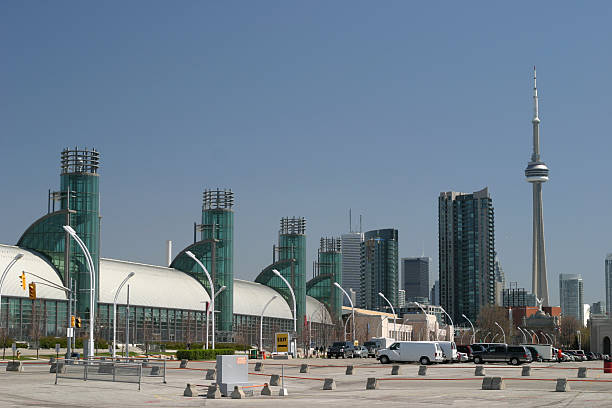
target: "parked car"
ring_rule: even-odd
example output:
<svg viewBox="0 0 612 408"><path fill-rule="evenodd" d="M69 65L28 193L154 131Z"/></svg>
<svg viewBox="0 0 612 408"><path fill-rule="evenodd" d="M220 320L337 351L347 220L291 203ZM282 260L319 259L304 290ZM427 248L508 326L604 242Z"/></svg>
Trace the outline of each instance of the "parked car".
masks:
<svg viewBox="0 0 612 408"><path fill-rule="evenodd" d="M433 363L439 363L443 361L443 355L442 350L437 342L423 342L401 341L392 344L389 348L380 350L378 354L379 361L383 364L387 364L393 362L418 362L423 365L427 365Z"/></svg>
<svg viewBox="0 0 612 408"><path fill-rule="evenodd" d="M354 353L355 347L352 342L346 341L341 341L339 342L334 342L327 351L327 358L335 357L336 359L341 357L344 358L352 358Z"/></svg>
<svg viewBox="0 0 612 408"><path fill-rule="evenodd" d="M373 341L367 341L362 345L368 349L368 357L376 357L376 354L380 347L379 346L377 342Z"/></svg>
<svg viewBox="0 0 612 408"><path fill-rule="evenodd" d="M532 356L528 349L523 346L517 345L512 345L500 344L489 348L486 351L475 354L474 361L477 364L482 364L486 362L505 362L509 364L518 365L524 363L528 363L532 361Z"/></svg>
<svg viewBox="0 0 612 408"><path fill-rule="evenodd" d="M367 358L369 354L368 348L363 345L361 346L356 346L353 352L353 358L358 358L356 357L363 358Z"/></svg>
<svg viewBox="0 0 612 408"><path fill-rule="evenodd" d="M463 353L458 351L457 354L459 363L460 362L468 362L469 360L468 354L467 353Z"/></svg>

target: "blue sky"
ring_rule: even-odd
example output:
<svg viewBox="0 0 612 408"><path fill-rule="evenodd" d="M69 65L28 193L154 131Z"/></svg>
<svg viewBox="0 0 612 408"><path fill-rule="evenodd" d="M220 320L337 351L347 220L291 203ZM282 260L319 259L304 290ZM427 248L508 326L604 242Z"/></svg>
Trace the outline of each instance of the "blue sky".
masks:
<svg viewBox="0 0 612 408"><path fill-rule="evenodd" d="M437 275L437 197L441 191L474 191L489 186L496 210L496 246L508 280L530 289L531 247L531 188L522 175L531 153L532 66L537 64L541 120L542 157L551 169L551 179L543 188L550 299L558 303L558 274L583 273L586 302L604 299L604 257L612 251L610 207L610 153L612 4L592 1L581 7L566 2L288 2L284 1L164 2L10 2L0 4L0 102L2 198L0 202L0 243L14 244L30 223L46 211L46 190L59 187L59 153L65 146L93 146L101 152L102 256L162 264L166 238L175 241L175 251L191 242L193 221L199 221L203 188L228 187L236 191L235 276L251 280L270 262L281 216L306 216L309 264L314 260L320 236L336 236L348 230L348 208L363 216L364 229L399 228L401 257L425 254L433 258L432 279Z"/></svg>

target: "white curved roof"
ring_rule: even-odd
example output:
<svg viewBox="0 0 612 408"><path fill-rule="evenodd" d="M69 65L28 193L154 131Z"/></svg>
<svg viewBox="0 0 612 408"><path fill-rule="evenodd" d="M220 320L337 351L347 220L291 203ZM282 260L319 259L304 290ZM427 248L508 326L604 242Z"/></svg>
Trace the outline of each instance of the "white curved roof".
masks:
<svg viewBox="0 0 612 408"><path fill-rule="evenodd" d="M139 306L194 310L205 311L205 302L210 300L207 291L196 279L187 274L172 268L101 258L100 263L100 279L99 302L113 304L116 289L132 270L135 274L122 289L117 299L117 304L127 304L127 284L130 284L130 304Z"/></svg>
<svg viewBox="0 0 612 408"><path fill-rule="evenodd" d="M26 283L42 281L40 279L27 274L27 272L33 273L59 286L63 286L62 281L53 266L38 254L32 251L14 246L4 245L0 244L0 275L4 272L9 263L19 254L23 254L23 257L16 262L7 273L2 288L2 295L14 297L28 297L28 290L22 290L20 277L23 271L26 272ZM36 291L39 298L62 300L67 300L67 296L63 290L50 287L45 285L37 284Z"/></svg>
<svg viewBox="0 0 612 408"><path fill-rule="evenodd" d="M333 321L327 309L323 303L314 298L310 296L306 296L306 311L308 318L312 317L312 321L318 323L322 323L333 324Z"/></svg>
<svg viewBox="0 0 612 408"><path fill-rule="evenodd" d="M273 296L277 295L276 299L270 303L266 310L265 316L270 317L288 319L292 319L292 312L290 307L281 295L273 289L264 285L257 283L238 279L234 279L234 289L233 310L234 314L249 315L260 316L265 305Z"/></svg>

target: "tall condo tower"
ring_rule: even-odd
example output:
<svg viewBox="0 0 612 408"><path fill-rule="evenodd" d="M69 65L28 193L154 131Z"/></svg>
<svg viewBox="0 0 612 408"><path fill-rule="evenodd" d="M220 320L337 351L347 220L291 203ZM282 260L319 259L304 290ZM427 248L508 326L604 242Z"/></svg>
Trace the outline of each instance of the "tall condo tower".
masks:
<svg viewBox="0 0 612 408"><path fill-rule="evenodd" d="M532 259L532 293L542 302L542 306L549 306L549 301L547 279L544 234L542 194L542 184L549 180L549 170L545 163L540 160L539 137L539 126L540 122L538 108L538 99L536 77L536 71L534 65L534 116L532 120L533 130L533 152L529 163L525 171L527 182L531 183L533 187L533 236Z"/></svg>
<svg viewBox="0 0 612 408"><path fill-rule="evenodd" d="M398 239L398 229L382 229L369 231L364 234L364 240L361 244L361 256L360 307L371 310L386 311L388 306L378 293L382 293L394 307L398 306Z"/></svg>
<svg viewBox="0 0 612 408"><path fill-rule="evenodd" d="M215 309L219 311L218 330L222 332L231 332L233 324L233 246L234 220L234 212L232 208L234 204L234 194L231 190L208 189L203 192L201 240L216 240L214 248L215 266L211 273L216 291L223 286L227 288L219 294L215 300ZM205 263L210 272L211 265Z"/></svg>
<svg viewBox="0 0 612 408"><path fill-rule="evenodd" d="M321 238L318 253L318 259L313 265L313 279L306 283L307 296L311 296L325 304L328 308L335 322L341 317L343 294L334 284L336 282L342 286L342 268L341 241L337 238Z"/></svg>

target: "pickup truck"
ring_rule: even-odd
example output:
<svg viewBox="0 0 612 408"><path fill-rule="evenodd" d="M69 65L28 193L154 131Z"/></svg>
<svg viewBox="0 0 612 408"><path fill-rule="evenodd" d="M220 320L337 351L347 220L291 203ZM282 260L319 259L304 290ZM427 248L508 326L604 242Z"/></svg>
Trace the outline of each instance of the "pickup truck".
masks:
<svg viewBox="0 0 612 408"><path fill-rule="evenodd" d="M478 364L482 364L486 362L505 362L509 364L516 365L524 363L530 363L532 360L531 354L524 346L518 345L513 345L500 344L490 347L482 352L474 352L474 363Z"/></svg>
<svg viewBox="0 0 612 408"><path fill-rule="evenodd" d="M345 358L354 357L355 347L352 342L348 341L341 341L339 342L335 342L328 348L327 353L327 358L335 357L336 359L340 357Z"/></svg>

